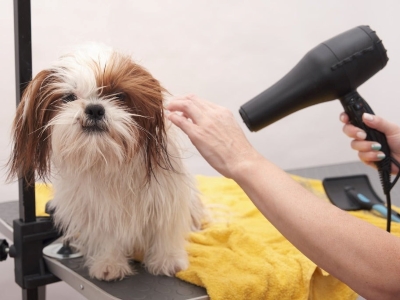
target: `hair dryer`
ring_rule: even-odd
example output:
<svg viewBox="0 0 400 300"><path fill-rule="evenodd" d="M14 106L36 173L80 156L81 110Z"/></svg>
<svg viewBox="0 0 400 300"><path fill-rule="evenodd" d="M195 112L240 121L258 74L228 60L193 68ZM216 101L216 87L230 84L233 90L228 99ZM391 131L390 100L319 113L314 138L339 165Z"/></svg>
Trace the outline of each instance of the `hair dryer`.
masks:
<svg viewBox="0 0 400 300"><path fill-rule="evenodd" d="M385 66L388 60L387 54L382 42L373 30L368 26L359 26L334 37L320 44L308 52L292 70L275 84L242 106L239 111L244 122L251 131L257 131L286 116L301 109L323 102L339 99L349 117L352 124L363 129L367 134L367 139L379 142L382 146L381 150L386 154L386 158L377 164L384 192L387 196L394 183L390 183L391 163L390 150L387 143L385 135L366 126L362 121L362 114L365 112L373 114L372 110L367 103L357 92L357 88Z"/></svg>
<svg viewBox="0 0 400 300"><path fill-rule="evenodd" d="M301 109L323 102L339 99L349 117L352 124L365 130L367 134L367 139L381 143L383 151L388 159L390 168L390 155L385 136L379 132L366 127L361 118L364 112L373 113L366 101L359 95L356 89L386 65L388 60L387 54L382 42L373 30L368 26L359 26L338 35L320 44L308 52L298 64L286 75L272 86L243 105L239 111L244 122L251 131L257 131L286 116Z"/></svg>

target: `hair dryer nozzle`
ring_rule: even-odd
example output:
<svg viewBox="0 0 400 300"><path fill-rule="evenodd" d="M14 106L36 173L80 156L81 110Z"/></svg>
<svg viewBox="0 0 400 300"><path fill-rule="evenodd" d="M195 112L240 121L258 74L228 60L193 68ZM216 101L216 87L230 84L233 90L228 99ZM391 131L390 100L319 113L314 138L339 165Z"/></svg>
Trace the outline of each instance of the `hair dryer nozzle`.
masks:
<svg viewBox="0 0 400 300"><path fill-rule="evenodd" d="M291 71L275 84L243 105L239 111L243 120L251 131L257 131L274 122L294 112L312 105L340 98L356 89L386 65L388 58L382 42L369 26L359 26L336 36L320 44L308 52Z"/></svg>

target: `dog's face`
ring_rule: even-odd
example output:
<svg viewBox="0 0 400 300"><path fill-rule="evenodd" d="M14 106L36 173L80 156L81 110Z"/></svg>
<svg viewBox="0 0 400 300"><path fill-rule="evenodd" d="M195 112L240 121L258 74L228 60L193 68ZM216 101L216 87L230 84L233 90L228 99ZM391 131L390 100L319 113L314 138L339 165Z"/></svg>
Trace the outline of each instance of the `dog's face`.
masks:
<svg viewBox="0 0 400 300"><path fill-rule="evenodd" d="M122 165L136 158L142 161L147 179L151 177L153 168L157 165L165 167L170 166L166 146L163 110L163 88L146 70L132 61L130 57L114 51L106 46L98 45L90 45L62 57L50 68L39 73L26 88L21 100L14 123L14 146L10 164L10 176L18 175L20 178L26 176L34 170L40 179L47 179L50 173L50 162L60 168L70 168L81 171L95 169L100 172L101 166L118 169Z"/></svg>

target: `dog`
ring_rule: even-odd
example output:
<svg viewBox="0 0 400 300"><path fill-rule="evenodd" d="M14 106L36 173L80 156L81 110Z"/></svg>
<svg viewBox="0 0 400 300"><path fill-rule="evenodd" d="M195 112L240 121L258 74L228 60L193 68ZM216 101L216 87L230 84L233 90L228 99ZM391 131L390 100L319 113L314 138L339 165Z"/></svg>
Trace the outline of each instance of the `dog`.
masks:
<svg viewBox="0 0 400 300"><path fill-rule="evenodd" d="M193 179L183 164L176 128L165 118L164 99L166 91L152 75L129 56L104 45L95 43L83 46L61 57L49 68L38 73L25 89L13 123L13 148L9 163L9 178L26 177L34 171L36 180L50 181L54 189L54 198L50 203L55 225L83 254L91 277L107 281L118 280L135 273L128 261L137 255L141 256L144 265L150 274L172 276L178 271L188 268L188 256L185 249L188 233L200 229L205 212Z"/></svg>

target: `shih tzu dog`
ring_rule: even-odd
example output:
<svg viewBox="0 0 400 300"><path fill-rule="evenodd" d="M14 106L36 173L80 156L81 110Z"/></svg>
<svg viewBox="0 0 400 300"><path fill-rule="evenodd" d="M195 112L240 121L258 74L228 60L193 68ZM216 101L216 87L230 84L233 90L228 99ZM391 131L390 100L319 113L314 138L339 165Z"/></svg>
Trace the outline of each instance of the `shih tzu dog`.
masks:
<svg viewBox="0 0 400 300"><path fill-rule="evenodd" d="M25 177L33 171L37 179L51 181L55 192L51 205L55 212L53 216L56 225L73 244L84 254L90 275L101 280L116 280L135 273L129 263L130 259L140 253L144 265L151 274L171 276L188 266L188 258L185 249L186 238L189 232L200 228L204 212L193 180L183 165L175 129L164 116L163 99L165 91L152 75L125 55L103 45L89 44L63 56L48 69L41 71L27 86L18 107L13 127L13 151L9 162L10 170L9 177Z"/></svg>

